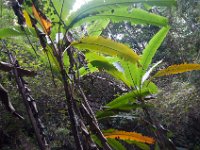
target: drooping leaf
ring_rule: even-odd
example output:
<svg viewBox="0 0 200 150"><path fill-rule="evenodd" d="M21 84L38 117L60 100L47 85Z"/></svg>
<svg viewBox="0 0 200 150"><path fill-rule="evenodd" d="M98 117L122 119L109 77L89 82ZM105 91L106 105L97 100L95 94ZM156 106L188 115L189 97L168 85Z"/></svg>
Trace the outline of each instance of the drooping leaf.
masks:
<svg viewBox="0 0 200 150"><path fill-rule="evenodd" d="M140 57L131 49L127 46L117 42L112 41L112 40L101 37L94 36L90 36L82 39L80 41L74 42L71 45L79 49L79 50L83 50L85 49L93 51L100 53L106 54L112 56L118 56L118 57L129 61L134 63L138 62L138 61Z"/></svg>
<svg viewBox="0 0 200 150"><path fill-rule="evenodd" d="M106 57L101 56L94 53L88 53L84 56L86 56L88 62L92 64L95 67L99 69L99 71L104 71L106 72L115 78L124 82L126 85L130 86L130 84L126 78L125 78L124 74L117 69L116 69L114 65L107 60Z"/></svg>
<svg viewBox="0 0 200 150"><path fill-rule="evenodd" d="M32 5L32 9L34 17L38 20L43 29L43 30L48 36L50 34L50 30L52 25L50 20L40 11L36 9L34 5Z"/></svg>
<svg viewBox="0 0 200 150"><path fill-rule="evenodd" d="M105 1L99 0L95 0L91 1L82 6L81 9L78 10L73 13L67 18L67 22L66 23L69 29L70 28L74 26L74 24L75 24L82 19L90 16L93 15L99 14L106 11L112 10L113 7L114 9L117 5L124 6L130 6L131 4L138 3L143 3L160 6L171 6L176 4L176 1L174 0L103 0Z"/></svg>
<svg viewBox="0 0 200 150"><path fill-rule="evenodd" d="M107 109L112 110L118 108L120 109L120 106L123 104L128 104L126 105L133 103L135 103L137 98L140 97L144 96L149 94L149 91L147 90L140 90L142 91L134 90L136 91L132 91L128 93L124 94L119 97L118 97L107 104L106 107Z"/></svg>
<svg viewBox="0 0 200 150"><path fill-rule="evenodd" d="M142 55L141 59L140 63L141 61L142 68L141 75L143 75L146 71L147 70L149 65L152 61L152 59L154 56L158 48L159 48L167 34L170 28L169 25L168 27L164 27L155 35L154 36L150 41L144 50Z"/></svg>
<svg viewBox="0 0 200 150"><path fill-rule="evenodd" d="M119 131L117 130L109 130L107 131L103 131L104 136L107 138L117 139L124 140L129 140L145 143L150 144L154 144L155 142L156 141L152 138L147 136L143 136L142 134L134 132Z"/></svg>
<svg viewBox="0 0 200 150"><path fill-rule="evenodd" d="M138 108L145 107L141 104L136 104L138 103L123 101L125 102L118 103L115 107L115 108L110 109L105 106L106 109L101 111L96 112L96 116L98 120L100 119L104 119L118 114L122 112L129 112L133 110L136 110Z"/></svg>
<svg viewBox="0 0 200 150"><path fill-rule="evenodd" d="M99 120L107 118L115 115L119 113L119 111L107 110L103 110L105 111L97 111L96 114L96 118Z"/></svg>
<svg viewBox="0 0 200 150"><path fill-rule="evenodd" d="M156 73L153 77L153 78L158 77L171 75L176 74L187 72L189 71L200 70L200 64L177 64L179 65L174 65L170 66L167 68L161 70Z"/></svg>
<svg viewBox="0 0 200 150"><path fill-rule="evenodd" d="M0 38L16 37L19 36L26 36L26 34L34 37L36 37L36 34L34 29L32 28L25 28L26 33L25 35L25 32L20 28L22 27L11 27L9 28L1 28L0 31Z"/></svg>
<svg viewBox="0 0 200 150"><path fill-rule="evenodd" d="M148 12L141 9L139 9L135 8L130 11L127 10L127 7L123 7L119 6L119 7L116 6L112 8L111 7L109 11L105 11L105 12L90 16L89 16L86 18L82 19L78 21L77 21L76 25L80 25L80 24L85 22L92 21L100 19L110 19L111 21L116 23L124 21L128 21L132 23L133 24L142 24L146 25L150 24L158 26L167 26L168 24L168 19L164 17L151 13Z"/></svg>
<svg viewBox="0 0 200 150"><path fill-rule="evenodd" d="M106 118L117 114L120 112L128 112L132 110L134 110L140 107L144 107L140 104L137 104L136 101L137 98L142 97L143 97L150 94L148 88L143 89L145 90L138 91L136 90L125 94L119 97L118 97L110 102L104 106L104 110L100 111L97 112L96 115L98 119Z"/></svg>

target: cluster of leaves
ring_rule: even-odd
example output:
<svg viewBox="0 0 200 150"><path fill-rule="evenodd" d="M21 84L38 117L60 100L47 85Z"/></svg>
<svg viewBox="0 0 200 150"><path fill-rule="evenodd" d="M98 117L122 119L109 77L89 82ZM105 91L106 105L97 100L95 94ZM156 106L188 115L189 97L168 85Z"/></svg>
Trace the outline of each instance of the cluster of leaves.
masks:
<svg viewBox="0 0 200 150"><path fill-rule="evenodd" d="M115 115L121 112L128 112L135 109L147 107L145 104L145 99L146 97L156 93L158 88L152 81L154 78L196 70L200 70L200 64L182 64L170 66L167 68L159 71L152 76L151 75L153 71L162 61L152 64L152 60L167 34L170 28L168 23L168 19L159 15L154 14L144 10L132 7L132 4L139 3L149 7L156 6L172 6L176 4L175 0L120 0L107 0L103 2L101 0L91 1L82 6L81 8L74 12L69 13L73 6L74 1L63 0L62 2L56 0L44 1L41 3L34 3L26 1L23 6L23 15L26 21L26 27L20 27L4 28L0 30L0 38L5 38L13 36L19 36L26 35L39 39L43 49L43 51L37 51L37 55L39 55L40 60L47 64L51 62L51 68L54 74L61 80L59 73L61 70L58 57L60 55L55 54L55 47L62 47L62 60L66 68L66 72L70 72L70 67L69 58L67 54L69 47L74 47L80 51L76 51L77 57L81 50L85 55L88 63L89 71L84 69L84 67L76 68L76 76L83 76L91 72L100 71L104 71L121 81L129 87L130 91L113 100L104 107L106 109L97 112L96 116L99 119ZM150 24L159 27L160 29L152 38L142 52L140 56L132 49L125 45L100 36L104 28L108 25L111 20L113 24L124 21L130 22L132 25L137 24L148 25ZM105 137L113 139L107 142L115 149L126 149L115 139L130 140L150 144L154 144L155 140L152 138L143 136L138 133L112 130L104 132ZM81 35L72 35L73 38L77 39L66 46L66 32L74 32L78 26L82 25L84 22L87 27L86 30L88 36L86 36L80 39ZM117 147L114 145L116 144L120 145ZM36 19L38 23L34 23Z"/></svg>

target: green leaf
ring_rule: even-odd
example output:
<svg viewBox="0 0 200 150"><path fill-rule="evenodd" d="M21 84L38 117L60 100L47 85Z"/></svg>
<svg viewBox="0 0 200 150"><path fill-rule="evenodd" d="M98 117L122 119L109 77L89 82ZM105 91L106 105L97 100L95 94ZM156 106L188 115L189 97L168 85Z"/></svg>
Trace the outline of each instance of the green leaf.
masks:
<svg viewBox="0 0 200 150"><path fill-rule="evenodd" d="M99 71L104 71L106 72L115 78L122 81L127 85L130 86L130 84L126 78L125 78L124 74L117 69L116 69L114 65L107 60L106 57L101 56L94 53L88 53L85 55L88 61L91 64L95 67L99 69Z"/></svg>
<svg viewBox="0 0 200 150"><path fill-rule="evenodd" d="M108 144L115 150L126 150L124 146L118 141L114 139L107 139ZM98 138L97 136L93 135L92 134L92 138L97 145L102 148L103 147L101 142Z"/></svg>
<svg viewBox="0 0 200 150"><path fill-rule="evenodd" d="M95 0L91 1L82 6L81 9L78 10L70 15L68 19L67 17L67 21L66 23L68 27L68 29L72 27L79 21L84 18L88 17L92 15L96 15L101 13L107 11L111 10L117 6L129 6L135 3L144 3L152 5L161 6L171 6L176 4L176 1L174 0L104 0L106 1L98 0Z"/></svg>
<svg viewBox="0 0 200 150"><path fill-rule="evenodd" d="M70 9L71 11L75 2L75 0L50 0L49 2L48 0L45 6L46 10L47 10L47 14L51 19L52 21L57 22L61 20L59 19L65 20L70 13ZM55 7L52 7L53 6Z"/></svg>
<svg viewBox="0 0 200 150"><path fill-rule="evenodd" d="M118 111L114 111L110 110L112 111L106 110L102 111L98 111L96 112L96 116L98 120L104 119L115 115L119 113Z"/></svg>
<svg viewBox="0 0 200 150"><path fill-rule="evenodd" d="M112 56L118 56L118 57L135 63L138 62L139 58L139 56L131 49L127 46L123 44L116 42L112 41L112 40L101 37L94 36L90 36L82 39L80 41L74 42L71 45L79 49L79 50L83 50L85 49L93 51L100 53L106 54Z"/></svg>
<svg viewBox="0 0 200 150"><path fill-rule="evenodd" d="M97 145L102 148L103 147L101 142L96 135L91 135L92 138Z"/></svg>
<svg viewBox="0 0 200 150"><path fill-rule="evenodd" d="M100 36L103 30L106 28L110 21L109 19L103 19L105 20L101 19L101 21L99 18L99 20L92 22L91 22L87 28L88 34L90 36Z"/></svg>
<svg viewBox="0 0 200 150"><path fill-rule="evenodd" d="M32 28L25 28L26 33L20 28L22 27L11 27L9 28L4 28L0 29L0 38L16 37L19 36L26 36L26 34L30 36L36 37L36 34L34 29Z"/></svg>
<svg viewBox="0 0 200 150"><path fill-rule="evenodd" d="M176 74L187 72L196 70L200 70L200 64L177 64L179 65L174 65L170 66L167 68L161 70L156 73L153 77L153 78L158 77L171 75Z"/></svg>
<svg viewBox="0 0 200 150"><path fill-rule="evenodd" d="M107 109L110 109L108 110L119 108L120 110L119 106L120 108L120 105L125 104L135 103L137 98L140 97L144 96L149 94L148 90L144 89L146 90L137 91L139 90L132 91L123 95L119 97L118 97L110 102L106 105Z"/></svg>
<svg viewBox="0 0 200 150"><path fill-rule="evenodd" d="M79 70L79 74L81 77L86 75L90 73L97 72L99 71L98 68L94 67L92 64L88 63L87 65L88 69L84 68L86 67L81 67Z"/></svg>
<svg viewBox="0 0 200 150"><path fill-rule="evenodd" d="M147 144L135 141L126 140L127 143L135 145L142 150L150 150L149 144L148 146Z"/></svg>
<svg viewBox="0 0 200 150"><path fill-rule="evenodd" d="M158 92L158 88L154 83L147 80L143 83L142 88L142 89L147 91L151 94L156 94Z"/></svg>
<svg viewBox="0 0 200 150"><path fill-rule="evenodd" d="M115 139L108 138L107 140L109 145L115 150L126 150L126 149L120 142Z"/></svg>
<svg viewBox="0 0 200 150"><path fill-rule="evenodd" d="M138 91L136 90L125 94L113 100L104 106L105 110L97 112L97 118L103 118L114 115L118 114L120 112L127 112L131 110L133 110L139 107L142 107L142 105L136 103L136 99L139 97L143 97L150 94L148 88L143 89L145 90Z"/></svg>
<svg viewBox="0 0 200 150"><path fill-rule="evenodd" d="M155 35L154 36L150 41L144 50L141 58L141 62L140 60L142 66L141 75L143 75L146 71L148 68L149 64L151 64L152 60L152 59L154 56L157 50L160 46L165 38L170 28L169 25L168 27L164 27Z"/></svg>
<svg viewBox="0 0 200 150"><path fill-rule="evenodd" d="M148 4L144 3L143 5L145 9L145 10L150 11L152 8L152 6Z"/></svg>
<svg viewBox="0 0 200 150"><path fill-rule="evenodd" d="M137 64L134 64L130 62L124 61L120 61L121 64L124 71L125 76L131 84L131 86L135 88L136 90L139 86L140 77L139 74L139 69Z"/></svg>
<svg viewBox="0 0 200 150"><path fill-rule="evenodd" d="M127 7L115 7L109 10L110 11L105 11L105 12L90 16L89 16L86 18L80 19L82 20L77 21L77 25L79 25L85 22L101 19L109 19L115 23L121 22L124 21L128 21L132 23L133 24L142 24L146 25L151 24L157 26L167 26L168 24L168 19L165 17L160 16L152 13L150 13L141 9L134 8L130 11L128 11Z"/></svg>

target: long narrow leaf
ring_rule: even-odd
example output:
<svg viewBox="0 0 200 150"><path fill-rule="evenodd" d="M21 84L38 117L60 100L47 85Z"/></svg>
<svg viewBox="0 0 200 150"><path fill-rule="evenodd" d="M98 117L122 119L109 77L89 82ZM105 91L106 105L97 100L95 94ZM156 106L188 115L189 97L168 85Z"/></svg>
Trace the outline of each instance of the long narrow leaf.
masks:
<svg viewBox="0 0 200 150"><path fill-rule="evenodd" d="M130 6L131 4L138 3L144 3L152 5L163 6L171 6L176 4L176 1L174 0L103 0L105 1L99 0L95 0L88 2L88 3L81 7L81 9L80 9L75 12L71 14L69 18L67 18L67 22L66 23L68 27L69 28L70 28L80 20L84 18L88 17L91 15L95 15L104 11L107 11L112 10L113 7L120 5Z"/></svg>
<svg viewBox="0 0 200 150"><path fill-rule="evenodd" d="M151 13L148 12L141 9L139 9L135 8L130 11L127 10L127 7L115 7L111 9L113 11L106 11L102 13L100 13L96 15L89 16L85 18L83 18L76 22L76 25L80 25L80 24L85 22L92 21L100 19L109 19L114 22L119 23L117 22L127 21L131 22L133 24L142 24L146 25L149 24L159 26L167 26L168 24L168 19L164 17Z"/></svg>
<svg viewBox="0 0 200 150"><path fill-rule="evenodd" d="M141 62L140 60L142 67L142 74L140 75L143 75L146 71L149 65L152 61L152 59L154 56L158 48L159 48L167 34L170 28L169 25L168 27L164 27L155 35L154 36L150 41L144 50L141 58Z"/></svg>
<svg viewBox="0 0 200 150"><path fill-rule="evenodd" d="M153 78L158 77L171 75L176 74L187 72L196 70L200 70L200 64L181 64L177 65L173 65L168 67L169 68L163 69L161 70L156 73L153 77Z"/></svg>
<svg viewBox="0 0 200 150"><path fill-rule="evenodd" d="M121 64L124 71L124 73L126 77L131 84L131 86L135 88L136 89L139 85L140 78L139 69L137 64L134 64L130 62L124 61L120 61Z"/></svg>
<svg viewBox="0 0 200 150"><path fill-rule="evenodd" d="M125 140L129 140L145 143L150 144L154 144L155 142L156 141L152 138L147 136L143 136L142 134L134 132L119 131L117 130L111 130L107 132L103 131L105 132L103 132L105 137L108 138L116 139Z"/></svg>
<svg viewBox="0 0 200 150"><path fill-rule="evenodd" d="M93 51L100 53L106 54L112 56L118 56L118 57L135 63L138 62L138 61L140 57L131 49L127 46L123 44L115 42L109 39L104 38L102 37L90 36L82 39L80 41L74 42L71 45L79 49L79 50L83 50L85 49Z"/></svg>
<svg viewBox="0 0 200 150"><path fill-rule="evenodd" d="M126 149L120 142L115 139L108 138L110 139L107 139L109 145L111 145L111 147L115 150L126 150Z"/></svg>
<svg viewBox="0 0 200 150"><path fill-rule="evenodd" d="M107 109L111 109L109 110L114 109L120 107L121 104L130 104L135 102L137 98L137 97L144 96L149 94L148 90L140 91L134 90L136 91L132 91L123 95L119 97L118 97L110 102L106 105Z"/></svg>
<svg viewBox="0 0 200 150"><path fill-rule="evenodd" d="M25 28L26 33L20 28L22 27L11 27L9 28L4 28L0 29L0 38L14 37L21 36L26 36L26 34L31 36L36 37L36 34L34 29L32 28Z"/></svg>

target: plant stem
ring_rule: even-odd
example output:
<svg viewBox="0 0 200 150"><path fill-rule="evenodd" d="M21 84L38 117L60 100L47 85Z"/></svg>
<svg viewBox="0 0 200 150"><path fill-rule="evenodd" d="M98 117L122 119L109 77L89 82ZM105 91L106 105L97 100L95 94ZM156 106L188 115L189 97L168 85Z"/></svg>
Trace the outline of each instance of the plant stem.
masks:
<svg viewBox="0 0 200 150"><path fill-rule="evenodd" d="M78 127L75 115L73 103L73 96L71 91L69 85L67 78L67 76L66 72L64 68L64 65L62 61L61 56L59 61L61 72L61 73L63 81L65 94L66 96L68 109L68 113L70 118L72 128L72 132L74 136L75 141L77 148L77 150L83 150L83 148L82 144L80 140L80 134L78 130Z"/></svg>
<svg viewBox="0 0 200 150"><path fill-rule="evenodd" d="M30 99L28 92L27 94L27 89L22 78L22 77L19 76L18 72L16 67L19 67L17 66L13 69L13 71L18 87L18 89L21 95L25 106L28 113L29 118L34 130L36 137L38 143L41 150L49 150L49 148L45 138L41 133L43 133L42 129L38 127L38 126L41 121L39 120L38 116L35 116L31 107L32 99L29 103L29 99ZM18 65L17 62L12 54L8 52L9 57L11 62L13 65ZM38 117L37 118L36 118L34 117Z"/></svg>

